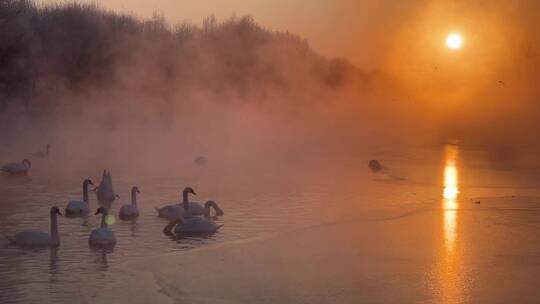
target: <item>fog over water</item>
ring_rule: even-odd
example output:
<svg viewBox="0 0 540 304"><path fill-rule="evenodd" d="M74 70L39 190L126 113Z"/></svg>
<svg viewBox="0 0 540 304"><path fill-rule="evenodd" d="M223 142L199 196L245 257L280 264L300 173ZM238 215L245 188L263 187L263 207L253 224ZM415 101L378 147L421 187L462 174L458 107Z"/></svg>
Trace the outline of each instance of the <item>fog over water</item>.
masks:
<svg viewBox="0 0 540 304"><path fill-rule="evenodd" d="M434 27L432 31L421 31L435 20L447 20L445 13L453 10L437 1L418 9L411 6L402 17L392 22L402 22L405 16L416 16L408 33L390 30L387 35L394 37L392 46L377 66L364 69L352 65L347 60L321 57L301 36L288 32L277 32L260 25L250 17L235 17L220 20L210 16L200 25L188 23L170 24L159 15L149 19L139 19L120 13L105 11L92 5L72 4L36 7L25 1L2 1L3 30L0 36L2 55L0 81L2 89L0 101L2 141L1 154L8 159L18 159L21 155L51 142L56 153L74 162L70 167L113 160L153 167L171 165L176 158L204 154L245 158L262 153L267 157L313 154L353 154L359 149L386 144L437 144L457 140L470 145L489 146L497 160L502 154L518 160L519 147L537 145L529 140L538 122L537 90L529 81L536 78L537 43L526 30L534 27L534 20L526 16L512 27L493 23L493 28L505 28L514 41L487 33L465 36L466 49L455 55L441 49L439 38L446 33L444 26ZM487 24L493 19L482 15L489 11L502 16L505 7L494 4L484 11L469 7L463 9L469 15L482 16L476 22ZM507 13L512 21L528 4ZM412 35L418 35L423 41L431 34L432 41L418 44ZM474 21L457 23L475 26ZM489 49L487 43L498 46Z"/></svg>
<svg viewBox="0 0 540 304"><path fill-rule="evenodd" d="M532 1L473 4L457 1L409 1L396 8L391 1L368 2L376 17L369 24L381 25L372 30L364 29L367 56L360 59L334 58L319 50L294 29L275 28L249 16L206 17L202 23L176 22L157 13L152 17L137 17L106 5L0 0L0 164L29 158L33 164L27 176L0 175L0 303L95 301L121 303L135 296L133 303L269 303L301 302L448 303L505 303L518 301L534 303L539 270L540 161L536 136L540 115L538 81L538 23ZM49 229L48 209L55 204L63 210L69 199L80 198L83 179L90 178L97 185L105 168L112 172L114 188L121 198L111 206L112 224L119 242L113 251L98 251L88 248L88 234L99 225L100 216L60 220L61 248L30 251L6 246L4 237L29 228ZM179 201L183 187L191 186L197 191L196 201L215 200L226 213L216 221L224 227L213 236L175 239L161 232L167 221L157 217L155 208ZM121 205L129 202L129 190L138 185L141 216L135 221L122 221L116 218ZM461 31L465 47L453 53L443 45L448 31ZM367 163L376 158L383 164L379 172L370 172ZM51 145L49 158L35 158L32 153L45 150L46 143ZM340 1L338 11L358 5L355 1ZM93 212L99 205L90 192L90 207ZM337 26L335 36L349 33Z"/></svg>

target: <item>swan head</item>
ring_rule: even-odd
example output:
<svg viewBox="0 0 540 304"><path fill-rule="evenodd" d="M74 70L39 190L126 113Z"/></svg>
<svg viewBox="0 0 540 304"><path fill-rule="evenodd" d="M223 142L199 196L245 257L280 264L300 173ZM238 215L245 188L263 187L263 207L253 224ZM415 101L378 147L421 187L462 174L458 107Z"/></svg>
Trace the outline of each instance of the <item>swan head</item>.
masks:
<svg viewBox="0 0 540 304"><path fill-rule="evenodd" d="M28 159L24 159L23 161L22 159L22 163L28 168L31 168L31 163Z"/></svg>
<svg viewBox="0 0 540 304"><path fill-rule="evenodd" d="M140 193L140 191L137 186L133 186L131 191L133 192L131 193Z"/></svg>
<svg viewBox="0 0 540 304"><path fill-rule="evenodd" d="M184 195L191 194L196 195L195 191L190 187L186 187L183 192Z"/></svg>
<svg viewBox="0 0 540 304"><path fill-rule="evenodd" d="M95 215L102 214L106 216L108 213L108 212L106 208L101 207L99 208L98 208L95 214Z"/></svg>
<svg viewBox="0 0 540 304"><path fill-rule="evenodd" d="M85 179L84 182L85 183L89 185L94 185L92 181L89 179Z"/></svg>
<svg viewBox="0 0 540 304"><path fill-rule="evenodd" d="M211 206L215 209L216 213L216 216L222 216L224 215L224 211L220 208L219 207L216 202L212 200L209 200L204 204L209 207Z"/></svg>
<svg viewBox="0 0 540 304"><path fill-rule="evenodd" d="M51 215L55 215L57 214L61 216L63 216L58 207L54 206L55 207L51 207L50 212Z"/></svg>

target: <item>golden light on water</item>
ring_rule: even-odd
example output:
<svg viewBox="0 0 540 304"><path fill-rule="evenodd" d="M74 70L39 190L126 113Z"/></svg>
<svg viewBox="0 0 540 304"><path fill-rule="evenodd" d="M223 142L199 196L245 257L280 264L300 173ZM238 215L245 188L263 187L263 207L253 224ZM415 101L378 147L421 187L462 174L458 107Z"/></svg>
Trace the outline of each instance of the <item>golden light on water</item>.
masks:
<svg viewBox="0 0 540 304"><path fill-rule="evenodd" d="M455 33L453 33L447 36L446 43L447 47L454 50L459 49L462 45L462 38L459 34Z"/></svg>
<svg viewBox="0 0 540 304"><path fill-rule="evenodd" d="M458 155L458 146L448 146L445 148L442 191L443 227L443 245L438 266L440 274L440 281L441 303L458 303L461 295L459 284L461 277L458 269L459 261L457 256L456 243L458 232L458 214L459 204L458 200L459 194Z"/></svg>
<svg viewBox="0 0 540 304"><path fill-rule="evenodd" d="M444 224L445 245L448 250L453 250L454 244L456 237L456 224L457 210L459 206L457 200L459 192L458 183L458 171L456 162L457 160L457 146L447 146L445 150L445 157L443 194Z"/></svg>
<svg viewBox="0 0 540 304"><path fill-rule="evenodd" d="M456 199L459 192L458 190L457 183L457 169L454 163L447 163L445 167L444 176L445 180L444 183L443 198L447 200L451 200Z"/></svg>

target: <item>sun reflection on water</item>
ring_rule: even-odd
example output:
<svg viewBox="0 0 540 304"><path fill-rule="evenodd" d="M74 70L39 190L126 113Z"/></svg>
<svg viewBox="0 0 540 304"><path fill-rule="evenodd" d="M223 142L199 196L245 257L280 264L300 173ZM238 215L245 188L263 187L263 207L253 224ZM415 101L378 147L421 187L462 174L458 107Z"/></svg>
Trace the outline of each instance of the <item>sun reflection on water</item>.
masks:
<svg viewBox="0 0 540 304"><path fill-rule="evenodd" d="M453 251L456 236L457 210L459 207L457 199L459 194L458 182L457 155L458 150L456 146L447 146L445 150L444 184L443 193L444 224L445 247L449 251Z"/></svg>
<svg viewBox="0 0 540 304"><path fill-rule="evenodd" d="M458 146L447 146L445 149L445 161L443 175L442 207L443 211L443 231L444 241L440 265L441 289L442 303L455 303L460 298L458 285L459 279L457 265L456 247L459 201L458 203L459 190L458 167L457 163L458 153Z"/></svg>

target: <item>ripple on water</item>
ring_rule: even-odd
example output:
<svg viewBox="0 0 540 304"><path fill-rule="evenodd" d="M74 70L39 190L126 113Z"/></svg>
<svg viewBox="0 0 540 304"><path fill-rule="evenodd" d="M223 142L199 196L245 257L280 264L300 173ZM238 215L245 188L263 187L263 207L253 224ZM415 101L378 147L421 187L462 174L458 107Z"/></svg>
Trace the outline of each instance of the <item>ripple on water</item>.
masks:
<svg viewBox="0 0 540 304"><path fill-rule="evenodd" d="M133 221L116 220L112 227L119 241L113 250L99 250L88 248L88 237L90 232L100 225L100 216L94 216L92 212L85 218L59 218L59 230L62 245L58 249L22 250L14 248L0 248L0 303L15 303L38 302L44 299L58 303L71 303L72 299L90 299L98 292L110 292L114 296L119 280L125 274L116 266L137 259L161 255L166 253L237 241L319 224L360 212L366 203L366 197L350 191L357 188L354 180L351 184L333 183L328 180L317 182L303 182L278 179L270 184L255 184L251 177L222 179L218 174L189 181L198 193L197 200L202 202L214 198L225 211L225 216L216 221L224 226L217 234L204 238L172 238L161 232L168 221L157 217L154 207L179 201L181 188L189 182L179 178L149 179L135 182L141 191L138 200L141 216ZM81 177L74 177L69 179L42 177L37 174L18 179L0 178L0 195L3 199L0 211L0 232L9 235L25 229L49 229L49 207L56 204L63 211L69 199L81 199ZM130 177L117 174L115 178L115 191L121 195L121 199L113 203L110 214L116 216L121 205L129 202L129 192L134 183ZM90 193L90 204L93 212L97 207L94 193ZM88 176L95 181L99 180L99 176ZM266 176L265 182L271 183Z"/></svg>

